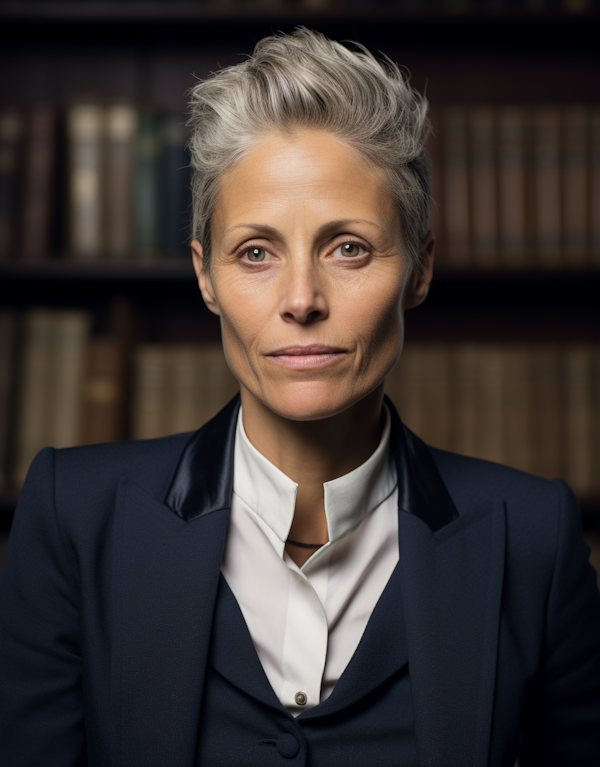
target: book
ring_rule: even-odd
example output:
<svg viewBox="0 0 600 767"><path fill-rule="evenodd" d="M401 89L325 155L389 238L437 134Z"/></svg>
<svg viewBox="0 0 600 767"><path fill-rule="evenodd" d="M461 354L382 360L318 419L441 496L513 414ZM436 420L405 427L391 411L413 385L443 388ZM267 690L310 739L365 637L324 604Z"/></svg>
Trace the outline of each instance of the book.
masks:
<svg viewBox="0 0 600 767"><path fill-rule="evenodd" d="M596 268L600 267L600 107L595 107L590 111L589 148L590 163L589 168L589 193L590 197L589 216L589 245L590 265Z"/></svg>
<svg viewBox="0 0 600 767"><path fill-rule="evenodd" d="M500 263L502 267L512 269L523 268L527 263L527 251L528 247L527 234L526 153L526 117L524 107L508 105L499 108L497 114L498 172L498 198Z"/></svg>
<svg viewBox="0 0 600 767"><path fill-rule="evenodd" d="M134 353L134 378L132 394L132 439L146 439L164 436L169 433L165 417L167 397L167 370L168 362L163 346L156 344L142 344L137 347Z"/></svg>
<svg viewBox="0 0 600 767"><path fill-rule="evenodd" d="M132 437L136 439L144 439L163 436L182 431L189 431L197 429L215 415L234 396L239 387L226 362L221 344L142 344L135 351L134 370Z"/></svg>
<svg viewBox="0 0 600 767"><path fill-rule="evenodd" d="M478 432L479 426L478 397L478 389L480 357L479 355L480 345L472 343L463 343L450 346L449 380L448 384L451 407L450 419L451 424L448 447L451 451L470 456L477 456L479 448Z"/></svg>
<svg viewBox="0 0 600 767"><path fill-rule="evenodd" d="M80 444L82 436L81 423L84 373L86 350L91 317L87 312L68 310L33 309L25 314L23 321L23 345L19 376L14 483L17 488L21 486L31 462L38 451L47 446L59 448Z"/></svg>
<svg viewBox="0 0 600 767"><path fill-rule="evenodd" d="M22 349L18 377L19 384L17 392L17 421L15 438L14 487L21 488L31 462L39 450L50 444L50 436L47 424L51 404L49 378L52 360L53 311L44 309L30 309L22 318Z"/></svg>
<svg viewBox="0 0 600 767"><path fill-rule="evenodd" d="M89 444L116 441L124 438L124 363L122 351L117 342L110 336L97 336L92 339L88 347L83 395L83 422L82 443Z"/></svg>
<svg viewBox="0 0 600 767"><path fill-rule="evenodd" d="M443 113L442 130L444 182L444 222L446 238L446 264L453 268L466 268L471 264L470 253L470 233L471 225L469 211L469 202L470 198L467 145L467 116L465 107L457 105L445 109Z"/></svg>
<svg viewBox="0 0 600 767"><path fill-rule="evenodd" d="M494 114L489 106L478 106L470 109L468 113L468 140L470 148L471 204L472 252L473 263L480 268L494 268L498 266L497 255L497 213L496 164L495 151L496 143Z"/></svg>
<svg viewBox="0 0 600 767"><path fill-rule="evenodd" d="M431 126L431 132L425 145L431 161L431 208L430 229L435 233L435 260L436 266L443 265L446 251L444 220L443 167L442 144L441 129L442 131L441 116L437 110L430 108L429 115Z"/></svg>
<svg viewBox="0 0 600 767"><path fill-rule="evenodd" d="M133 254L133 183L135 152L135 143L137 128L137 111L130 103L113 103L106 107L106 154L104 199L105 217L105 250L108 258L125 258Z"/></svg>
<svg viewBox="0 0 600 767"><path fill-rule="evenodd" d="M14 311L0 310L0 492L5 493L10 490L10 461L12 452L11 445L14 406L15 368L17 341L17 319Z"/></svg>
<svg viewBox="0 0 600 767"><path fill-rule="evenodd" d="M157 115L153 110L143 109L139 114L136 141L134 180L135 195L134 200L134 228L135 250L139 258L151 259L159 256L162 242L161 221L163 214L161 195L161 144L160 123Z"/></svg>
<svg viewBox="0 0 600 767"><path fill-rule="evenodd" d="M581 268L587 265L588 200L588 111L585 106L573 105L563 109L563 133L562 192L564 266L568 268Z"/></svg>
<svg viewBox="0 0 600 767"><path fill-rule="evenodd" d="M595 405L594 400L598 395L593 390L593 364L594 348L587 344L576 344L566 349L564 355L564 404L565 426L565 473L574 491L582 496L591 496L594 490L595 478L600 466L595 465L593 453L594 441L593 430L597 425L592 414Z"/></svg>
<svg viewBox="0 0 600 767"><path fill-rule="evenodd" d="M91 316L87 312L75 310L61 310L54 313L51 341L52 349L51 360L47 384L50 400L46 416L49 444L56 448L71 447L82 443L83 398L87 350L91 323Z"/></svg>
<svg viewBox="0 0 600 767"><path fill-rule="evenodd" d="M504 364L502 348L497 344L480 345L477 354L476 407L477 414L476 425L476 455L490 461L502 463L504 456L503 446L504 386Z"/></svg>
<svg viewBox="0 0 600 767"><path fill-rule="evenodd" d="M533 147L534 201L534 222L537 250L536 265L541 268L555 269L561 267L561 240L562 236L561 211L560 160L560 114L558 108L554 106L537 107L533 112Z"/></svg>
<svg viewBox="0 0 600 767"><path fill-rule="evenodd" d="M551 479L560 476L563 472L564 419L562 362L559 348L552 344L535 344L530 347L530 386L531 392L528 427L531 438L531 462L529 468L531 473Z"/></svg>
<svg viewBox="0 0 600 767"><path fill-rule="evenodd" d="M18 174L22 133L22 116L17 109L7 108L0 111L0 260L8 259L15 255L16 247L16 230L18 187Z"/></svg>
<svg viewBox="0 0 600 767"><path fill-rule="evenodd" d="M164 212L163 250L165 257L181 257L187 255L189 238L189 220L191 208L191 193L190 189L191 177L190 160L186 146L189 134L179 114L167 114L162 125L163 152Z"/></svg>
<svg viewBox="0 0 600 767"><path fill-rule="evenodd" d="M105 245L103 235L104 229L103 202L104 174L103 150L105 130L105 112L102 106L96 103L77 103L70 106L67 116L68 186L68 249L71 256L82 259L94 259L102 256Z"/></svg>
<svg viewBox="0 0 600 767"><path fill-rule="evenodd" d="M56 194L57 126L58 122L56 109L48 105L41 104L32 108L25 116L21 200L21 208L19 242L19 256L25 260L36 260L48 258L51 254L56 210L55 200Z"/></svg>

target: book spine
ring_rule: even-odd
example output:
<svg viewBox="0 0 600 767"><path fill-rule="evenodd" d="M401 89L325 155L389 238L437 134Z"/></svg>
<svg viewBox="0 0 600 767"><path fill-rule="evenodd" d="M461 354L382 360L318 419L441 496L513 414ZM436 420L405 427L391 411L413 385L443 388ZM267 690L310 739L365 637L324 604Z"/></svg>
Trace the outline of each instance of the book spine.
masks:
<svg viewBox="0 0 600 767"><path fill-rule="evenodd" d="M160 125L157 115L149 111L142 111L139 116L136 144L136 161L134 175L135 200L134 207L135 250L139 258L150 259L158 257L161 245L161 228L160 223L162 215L160 193L161 184L160 173Z"/></svg>
<svg viewBox="0 0 600 767"><path fill-rule="evenodd" d="M560 156L560 124L558 108L551 106L538 108L534 111L533 130L533 160L535 211L534 215L537 244L537 265L542 268L556 269L561 266L561 231Z"/></svg>
<svg viewBox="0 0 600 767"><path fill-rule="evenodd" d="M53 229L57 144L57 117L56 110L46 105L41 105L32 109L27 116L25 126L23 176L22 181L23 185L21 194L22 206L20 241L20 257L25 260L33 260L44 259L50 257Z"/></svg>
<svg viewBox="0 0 600 767"><path fill-rule="evenodd" d="M84 386L87 349L91 318L88 313L80 311L59 311L55 317L52 361L49 376L49 387L50 395L49 414L50 444L57 448L69 447L81 444L83 435L82 423Z"/></svg>
<svg viewBox="0 0 600 767"><path fill-rule="evenodd" d="M586 266L587 260L588 205L588 110L582 106L570 106L563 111L563 166L562 203L564 227L563 231L564 265L568 268L580 268Z"/></svg>
<svg viewBox="0 0 600 767"><path fill-rule="evenodd" d="M128 104L111 104L106 109L106 137L105 196L104 202L106 215L106 253L109 258L125 258L133 253L133 179L135 144L135 138L137 130L137 113L134 107Z"/></svg>
<svg viewBox="0 0 600 767"><path fill-rule="evenodd" d="M589 189L590 199L589 232L590 260L592 267L600 268L600 108L594 108L590 115L590 130L589 134L590 146L590 154Z"/></svg>
<svg viewBox="0 0 600 767"><path fill-rule="evenodd" d="M143 344L136 349L134 355L134 378L133 389L132 438L137 439L146 439L164 436L169 432L165 424L168 392L167 385L168 361L165 347L157 344Z"/></svg>
<svg viewBox="0 0 600 767"><path fill-rule="evenodd" d="M444 208L443 159L442 150L442 138L441 133L442 127L440 114L435 109L430 109L429 117L431 124L431 132L427 141L426 148L431 160L431 206L430 229L435 233L435 258L436 266L444 266L446 252L446 243L443 212Z"/></svg>
<svg viewBox="0 0 600 767"><path fill-rule="evenodd" d="M189 228L188 223L191 205L190 185L191 181L190 162L186 146L189 132L181 122L181 115L166 115L163 127L163 154L164 202L164 254L168 257L181 257L187 253L189 240L188 233Z"/></svg>
<svg viewBox="0 0 600 767"><path fill-rule="evenodd" d="M10 442L12 434L12 426L13 402L15 390L15 363L17 322L15 312L3 310L0 313L0 492L4 493L10 490L10 459L11 455Z"/></svg>
<svg viewBox="0 0 600 767"><path fill-rule="evenodd" d="M578 344L566 349L564 357L564 372L565 474L574 491L585 496L591 496L594 484L594 469L592 452L593 446L593 421L591 417L593 402L591 362L593 352L590 346L583 344Z"/></svg>
<svg viewBox="0 0 600 767"><path fill-rule="evenodd" d="M386 391L394 403L404 423L417 434L421 434L424 410L422 400L420 382L421 345L408 343L404 347L399 361L387 377L386 382Z"/></svg>
<svg viewBox="0 0 600 767"><path fill-rule="evenodd" d="M563 442L563 395L561 361L561 354L556 346L549 344L538 344L530 346L530 400L531 404L529 432L531 436L531 473L548 478L561 476L563 468L562 454Z"/></svg>
<svg viewBox="0 0 600 767"><path fill-rule="evenodd" d="M502 422L503 416L503 360L501 346L494 344L486 344L480 348L478 356L477 379L477 428L476 435L477 455L488 460L501 463L503 458Z"/></svg>
<svg viewBox="0 0 600 767"><path fill-rule="evenodd" d="M453 106L444 111L442 132L444 167L444 194L445 214L444 219L446 236L447 254L446 263L450 268L464 268L470 265L470 246L469 183L467 145L467 124L465 107Z"/></svg>
<svg viewBox="0 0 600 767"><path fill-rule="evenodd" d="M497 267L497 204L495 146L495 128L493 111L490 107L482 106L470 109L468 118L471 161L470 165L471 179L471 214L473 261L475 266L487 269Z"/></svg>
<svg viewBox="0 0 600 767"><path fill-rule="evenodd" d="M38 451L50 443L49 416L51 403L49 393L49 375L52 359L52 338L54 331L54 313L48 310L34 309L26 313L23 318L22 351L18 377L19 385L19 398L17 404L16 444L13 483L16 488L20 488L24 480L30 464Z"/></svg>
<svg viewBox="0 0 600 767"><path fill-rule="evenodd" d="M123 421L124 417L123 406L124 374L123 355L117 342L111 337L94 337L88 345L87 365L84 389L83 444L91 444L115 441L123 439Z"/></svg>
<svg viewBox="0 0 600 767"><path fill-rule="evenodd" d="M500 255L499 259L501 266L511 269L523 268L526 264L527 247L526 242L526 178L525 155L525 115L522 107L512 106L499 108L497 117L498 161L499 227Z"/></svg>
<svg viewBox="0 0 600 767"><path fill-rule="evenodd" d="M526 345L517 345L509 344L502 347L502 415L501 424L502 446L502 462L521 470L528 471L531 464L531 436L528 432L529 418L531 403L531 393L529 387L529 354Z"/></svg>
<svg viewBox="0 0 600 767"><path fill-rule="evenodd" d="M99 104L75 104L70 107L67 117L67 131L69 174L68 205L68 238L70 255L76 258L93 259L101 256L104 248L103 231L103 150L105 126L105 111Z"/></svg>
<svg viewBox="0 0 600 767"><path fill-rule="evenodd" d="M199 426L211 419L236 393L239 389L239 385L229 368L225 358L222 345L218 343L208 343L197 346L200 374L197 418Z"/></svg>
<svg viewBox="0 0 600 767"><path fill-rule="evenodd" d="M0 260L8 259L15 254L16 244L16 231L15 222L17 218L18 180L21 141L22 137L22 118L20 113L13 109L7 109L0 112Z"/></svg>
<svg viewBox="0 0 600 767"><path fill-rule="evenodd" d="M478 449L477 435L478 431L477 389L480 345L470 343L454 344L450 353L449 380L451 409L450 418L451 423L450 438L450 449L458 453L470 456L476 456Z"/></svg>

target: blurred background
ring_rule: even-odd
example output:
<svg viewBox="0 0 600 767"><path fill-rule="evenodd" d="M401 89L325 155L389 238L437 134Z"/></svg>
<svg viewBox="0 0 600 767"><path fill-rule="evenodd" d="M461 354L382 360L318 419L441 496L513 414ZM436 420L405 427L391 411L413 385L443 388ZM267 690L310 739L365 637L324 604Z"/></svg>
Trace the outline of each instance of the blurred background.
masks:
<svg viewBox="0 0 600 767"><path fill-rule="evenodd" d="M154 436L197 428L231 398L237 387L219 349L219 324L202 304L188 254L189 178L185 125L186 91L209 71L240 62L262 36L304 24L339 40L356 40L404 65L431 105L434 226L437 236L436 275L427 303L408 315L406 353L388 380L388 391L408 425L432 445L502 462L543 476L567 478L580 498L585 529L597 564L600 548L600 4L597 0L198 0L162 2L73 0L61 2L0 2L0 561L21 484L33 456L42 447Z"/></svg>

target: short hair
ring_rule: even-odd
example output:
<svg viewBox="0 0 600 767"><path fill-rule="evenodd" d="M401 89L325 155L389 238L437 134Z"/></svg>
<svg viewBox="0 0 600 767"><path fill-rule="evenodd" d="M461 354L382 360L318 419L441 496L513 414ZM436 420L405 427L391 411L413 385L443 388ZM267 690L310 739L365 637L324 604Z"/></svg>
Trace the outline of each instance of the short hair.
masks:
<svg viewBox="0 0 600 767"><path fill-rule="evenodd" d="M380 62L362 45L354 43L357 50L352 50L318 32L300 26L290 35L281 33L261 39L248 60L213 73L190 89L189 119L193 209L192 234L204 247L206 269L210 266L211 240L210 222L218 201L220 178L267 134L274 131L291 132L299 128L327 130L346 146L355 150L369 165L382 171L388 192L399 210L403 243L416 268L420 267L420 246L429 232L431 203L430 161L424 146L430 130L426 99L410 86L408 76L386 56Z"/></svg>

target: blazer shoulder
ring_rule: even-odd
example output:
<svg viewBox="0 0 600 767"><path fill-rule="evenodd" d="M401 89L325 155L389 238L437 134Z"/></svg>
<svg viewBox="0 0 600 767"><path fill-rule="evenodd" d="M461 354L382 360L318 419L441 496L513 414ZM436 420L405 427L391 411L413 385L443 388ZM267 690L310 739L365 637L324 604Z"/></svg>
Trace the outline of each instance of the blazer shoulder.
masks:
<svg viewBox="0 0 600 767"><path fill-rule="evenodd" d="M466 499L477 504L495 497L504 499L508 504L542 505L546 507L560 503L560 495L573 496L568 487L561 479L549 480L511 467L485 460L466 456L435 448L429 447L437 467L453 499Z"/></svg>
<svg viewBox="0 0 600 767"><path fill-rule="evenodd" d="M57 499L65 499L74 493L78 488L89 496L102 489L112 492L122 477L126 477L141 487L150 495L162 501L167 491L181 455L193 432L189 432L155 439L123 441L60 449L55 451L55 478Z"/></svg>

